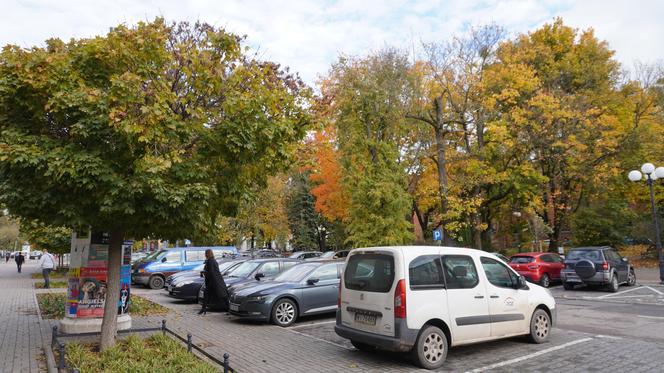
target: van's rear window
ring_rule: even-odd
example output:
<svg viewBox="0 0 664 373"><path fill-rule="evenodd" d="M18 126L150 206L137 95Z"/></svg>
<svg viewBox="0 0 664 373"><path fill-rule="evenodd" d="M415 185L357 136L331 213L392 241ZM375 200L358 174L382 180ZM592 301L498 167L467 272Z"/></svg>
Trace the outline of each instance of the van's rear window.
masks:
<svg viewBox="0 0 664 373"><path fill-rule="evenodd" d="M346 289L371 292L380 292L384 293L389 292L392 287L395 275L394 264L394 259L391 255L377 254L357 254L350 257L346 266L344 273L344 281Z"/></svg>
<svg viewBox="0 0 664 373"><path fill-rule="evenodd" d="M515 264L524 263L529 263L533 262L535 258L530 256L513 256L510 261L512 263L517 263Z"/></svg>

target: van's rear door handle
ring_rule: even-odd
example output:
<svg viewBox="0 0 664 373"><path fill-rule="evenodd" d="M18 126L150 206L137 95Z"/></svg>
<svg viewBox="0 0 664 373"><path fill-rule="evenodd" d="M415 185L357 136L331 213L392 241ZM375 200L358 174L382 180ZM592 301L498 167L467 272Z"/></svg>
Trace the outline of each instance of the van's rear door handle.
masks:
<svg viewBox="0 0 664 373"><path fill-rule="evenodd" d="M496 299L494 298L499 298L499 296L497 295L491 295L490 298Z"/></svg>
<svg viewBox="0 0 664 373"><path fill-rule="evenodd" d="M482 299L485 297L482 295L477 295L473 298L478 299Z"/></svg>

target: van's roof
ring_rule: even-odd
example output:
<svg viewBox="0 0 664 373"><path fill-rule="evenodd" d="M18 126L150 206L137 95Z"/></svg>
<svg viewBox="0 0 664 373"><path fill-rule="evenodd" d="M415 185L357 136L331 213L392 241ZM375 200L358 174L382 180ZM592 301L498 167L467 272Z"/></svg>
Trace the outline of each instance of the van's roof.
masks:
<svg viewBox="0 0 664 373"><path fill-rule="evenodd" d="M494 255L486 251L468 248L453 247L441 246L384 246L380 247L375 247L357 248L352 251L368 250L369 251L382 251L419 252L417 253L437 252L442 249L445 252L451 254L463 254L467 255L471 253L480 254L487 254Z"/></svg>

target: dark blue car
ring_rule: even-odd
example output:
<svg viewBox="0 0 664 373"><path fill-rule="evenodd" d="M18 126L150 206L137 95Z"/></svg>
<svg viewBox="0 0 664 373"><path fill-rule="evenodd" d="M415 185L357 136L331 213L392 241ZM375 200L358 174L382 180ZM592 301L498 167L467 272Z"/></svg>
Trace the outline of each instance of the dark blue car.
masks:
<svg viewBox="0 0 664 373"><path fill-rule="evenodd" d="M343 271L344 261L313 261L299 264L279 275L272 281L236 286L230 294L229 312L234 315L250 319L270 321L277 325L285 327L295 322L300 316L335 312L337 308L337 302L339 291L340 276Z"/></svg>

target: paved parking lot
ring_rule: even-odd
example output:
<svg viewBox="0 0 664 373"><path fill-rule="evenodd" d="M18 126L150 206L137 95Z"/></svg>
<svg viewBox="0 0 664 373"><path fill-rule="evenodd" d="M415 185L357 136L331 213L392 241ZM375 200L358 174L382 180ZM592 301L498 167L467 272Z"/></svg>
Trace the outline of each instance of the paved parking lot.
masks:
<svg viewBox="0 0 664 373"><path fill-rule="evenodd" d="M550 343L535 345L518 338L450 349L443 371L466 372L521 372L556 371L573 372L608 371L661 372L664 365L664 307L658 301L659 292L664 293L663 287L652 286L648 287L621 288L618 294L582 288L568 293L558 286L551 289L559 303L559 327L554 329ZM286 370L292 372L397 372L418 370L410 361L407 355L386 352L364 353L353 348L348 341L334 334L334 317L305 318L288 329L266 324L245 322L222 313L209 314L203 317L197 316L198 306L175 301L167 297L165 292L135 289L140 293L176 311L169 319L169 323L185 333L192 332L195 341L217 356L230 352L233 367L241 372L272 372L276 370ZM618 299L630 299L624 302Z"/></svg>

